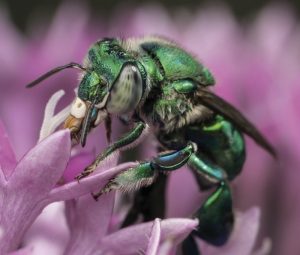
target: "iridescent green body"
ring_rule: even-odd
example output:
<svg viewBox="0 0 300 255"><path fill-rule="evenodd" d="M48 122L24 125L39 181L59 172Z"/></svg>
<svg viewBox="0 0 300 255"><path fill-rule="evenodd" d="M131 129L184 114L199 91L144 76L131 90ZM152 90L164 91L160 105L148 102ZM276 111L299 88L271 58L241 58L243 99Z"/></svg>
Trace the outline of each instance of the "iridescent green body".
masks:
<svg viewBox="0 0 300 255"><path fill-rule="evenodd" d="M118 148L125 147L133 142L134 138L138 140L147 124L156 136L163 150L172 151L159 155L151 161L143 163L138 167L127 171L119 175L102 191L97 196L114 188L133 189L150 185L160 172L173 171L187 163L195 175L201 189L216 187L216 191L210 196L196 214L200 221L199 228L195 231L196 235L213 244L220 245L227 241L233 225L233 218L231 192L228 183L240 173L245 159L244 139L240 131L228 120L202 104L199 88L205 89L215 83L214 79L209 70L205 67L191 55L174 43L164 39L149 37L149 38L120 40L116 39L104 39L94 44L89 51L85 61L85 67L94 71L85 76L80 85L78 95L83 100L95 101L96 85L91 81L93 72L106 81L101 90L103 95L98 92L96 104L104 100L105 93L113 90L124 65L129 63L137 68L141 76L143 93L138 103L132 111L125 114L127 118L138 122L134 130L113 144L98 157L94 164L95 166ZM113 104L121 103L125 100L126 90L122 86L117 86L122 95ZM135 208L143 207L135 203Z"/></svg>
<svg viewBox="0 0 300 255"><path fill-rule="evenodd" d="M79 180L92 173L98 165L118 150L125 150L138 144L149 131L155 136L159 144L157 156L119 174L109 181L103 189L93 195L95 199L103 194L112 190L140 190L135 197L133 205L123 223L124 227L134 222L142 215L145 221L164 216L164 198L166 182L166 173L177 170L186 164L193 173L201 190L215 189L194 215L200 220L198 226L183 244L184 254L195 254L196 246L193 236L195 235L214 245L222 245L228 240L233 227L234 221L232 196L229 183L241 172L246 157L243 133L247 134L272 155L276 157L276 152L250 121L245 118L240 112L227 102L210 91L210 86L215 84L212 74L194 57L170 40L150 36L142 38L131 38L124 40L113 38L106 38L95 43L90 48L82 66L74 62L54 68L26 86L32 87L54 74L67 68L76 68L83 71L78 90L78 95L71 106L70 115L65 122L65 127L70 129L72 137L84 146L88 132L104 121L107 132L107 137L110 142L111 115L117 116L126 124L133 126L128 133L109 145L76 179Z"/></svg>

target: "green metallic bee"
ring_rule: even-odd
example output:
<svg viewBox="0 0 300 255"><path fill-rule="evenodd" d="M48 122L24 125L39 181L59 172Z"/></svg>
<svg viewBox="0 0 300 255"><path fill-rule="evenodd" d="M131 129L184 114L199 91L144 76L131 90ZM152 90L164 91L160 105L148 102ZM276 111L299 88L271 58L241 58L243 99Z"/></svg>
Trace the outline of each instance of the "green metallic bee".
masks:
<svg viewBox="0 0 300 255"><path fill-rule="evenodd" d="M65 127L70 129L73 136L84 146L88 132L101 123L105 122L107 129L107 136L110 137L110 115L116 115L132 127L131 131L115 142L111 143L77 178L79 180L92 173L101 162L118 150L124 150L138 144L146 133L150 132L155 135L160 145L160 152L156 157L149 161L142 162L136 167L120 173L113 179L99 192L93 195L97 198L104 193L117 189L128 190L136 190L150 185L166 173L176 170L187 164L194 174L201 190L216 188L196 213L200 223L194 234L214 245L223 245L227 240L233 227L234 219L232 204L232 197L229 184L241 171L246 157L243 133L251 137L262 147L275 156L275 151L265 138L258 131L241 113L228 103L213 93L209 89L215 82L213 77L209 70L188 53L172 41L156 37L122 39L106 38L97 42L90 48L83 65L73 63L53 69L28 85L27 87L31 87L52 75L67 68L78 68L83 71L78 90L78 95L72 106L70 115L65 122ZM147 220L147 212L143 208L143 202L136 200L135 205L129 214L129 221L133 221L140 211ZM155 199L160 200L159 193L150 205L155 206ZM147 196L140 193L139 198Z"/></svg>

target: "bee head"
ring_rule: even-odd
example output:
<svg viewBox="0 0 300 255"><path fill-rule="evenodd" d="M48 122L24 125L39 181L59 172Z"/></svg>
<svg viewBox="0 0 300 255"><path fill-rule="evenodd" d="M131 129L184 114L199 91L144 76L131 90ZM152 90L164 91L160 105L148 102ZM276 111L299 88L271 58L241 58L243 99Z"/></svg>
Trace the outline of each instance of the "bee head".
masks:
<svg viewBox="0 0 300 255"><path fill-rule="evenodd" d="M107 118L108 114L105 108L107 99L109 95L109 86L106 80L102 76L98 75L95 71L91 71L87 70L83 75L78 88L78 94L72 104L70 114L68 118L65 121L64 127L70 129L73 136L77 139L79 138L82 146L86 145L85 144L87 135L89 131L93 128L97 126Z"/></svg>
<svg viewBox="0 0 300 255"><path fill-rule="evenodd" d="M119 73L111 84L102 76L93 71L91 72L87 71L84 75L79 85L78 94L72 105L70 114L65 123L65 127L70 129L74 134L78 134L80 131L80 141L83 146L85 143L86 137L90 129L97 126L107 119L110 114L117 115L127 114L134 111L142 98L143 90L143 80L139 69L135 63L129 62L124 64Z"/></svg>
<svg viewBox="0 0 300 255"><path fill-rule="evenodd" d="M109 115L129 115L136 110L141 100L146 85L146 72L143 66L129 53L122 47L119 40L112 38L105 38L92 45L87 54L84 60L86 71L84 72L78 88L78 96L73 104L70 116L76 117L67 119L65 127L70 128L75 133L80 133L81 144L84 145L87 132L105 121L106 127L109 122Z"/></svg>
<svg viewBox="0 0 300 255"><path fill-rule="evenodd" d="M77 63L71 62L71 63L61 66L56 67L47 72L28 84L27 84L26 88L32 88L51 76L66 69L73 68L79 69L83 71L83 77L81 80L78 91L78 95L73 102L71 107L71 111L69 117L65 121L64 127L70 129L73 136L78 137L77 135L80 133L80 143L84 146L87 134L91 127L96 126L103 120L107 117L107 112L103 109L102 109L105 104L106 99L108 95L108 85L104 78L96 74L97 73L86 68Z"/></svg>
<svg viewBox="0 0 300 255"><path fill-rule="evenodd" d="M147 77L145 68L132 56L125 51L119 44L119 41L114 39L105 39L94 44L90 49L84 61L84 67L76 63L72 63L52 69L34 81L27 85L27 87L32 87L49 77L67 68L76 68L83 71L78 89L78 93L72 104L69 117L65 121L64 127L70 129L73 137L77 140L80 140L81 146L85 145L87 135L91 129L104 122L108 126L110 114L119 116L133 113L139 105L142 99L146 86Z"/></svg>

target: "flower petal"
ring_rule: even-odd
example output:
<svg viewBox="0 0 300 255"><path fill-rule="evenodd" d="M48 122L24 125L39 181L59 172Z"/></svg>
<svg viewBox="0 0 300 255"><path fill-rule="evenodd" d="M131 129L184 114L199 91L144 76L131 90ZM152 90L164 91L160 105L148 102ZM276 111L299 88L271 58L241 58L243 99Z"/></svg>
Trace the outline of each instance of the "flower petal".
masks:
<svg viewBox="0 0 300 255"><path fill-rule="evenodd" d="M66 183L74 181L74 178L87 166L92 163L95 158L94 153L83 152L76 155L72 156L68 164L63 176L63 179Z"/></svg>
<svg viewBox="0 0 300 255"><path fill-rule="evenodd" d="M24 235L34 221L41 212L46 203L45 203L48 193L58 181L61 176L63 171L66 167L70 152L70 135L69 131L60 131L46 139L35 147L21 160L12 174L4 188L4 192L1 191L3 202L1 200L0 207L1 214L0 221L0 226L3 231L2 240L0 243L0 255L19 248Z"/></svg>
<svg viewBox="0 0 300 255"><path fill-rule="evenodd" d="M8 178L17 164L14 152L10 144L7 133L6 134L5 128L2 122L0 120L0 165L3 172L6 178Z"/></svg>
<svg viewBox="0 0 300 255"><path fill-rule="evenodd" d="M55 188L51 191L49 195L48 202L67 200L71 199L102 189L107 182L116 175L120 172L132 167L136 167L137 163L128 162L130 163L125 163L117 166L113 168L109 169L87 177L79 181L74 181L59 187Z"/></svg>
<svg viewBox="0 0 300 255"><path fill-rule="evenodd" d="M53 203L44 208L41 214L37 218L31 226L28 231L25 235L22 241L22 245L26 247L33 247L32 255L51 255L62 254L65 249L67 241L69 240L69 230L66 222L65 215L65 207L64 202L56 202L58 203Z"/></svg>
<svg viewBox="0 0 300 255"><path fill-rule="evenodd" d="M111 193L101 196L98 201L95 201L90 194L84 196L77 199L67 201L66 205L68 221L71 235L67 248L64 254L67 255L93 255L97 253L98 245L102 237L107 233L111 215L112 215L114 203L115 192L111 192Z"/></svg>
<svg viewBox="0 0 300 255"><path fill-rule="evenodd" d="M99 245L99 249L104 252L110 252L111 254L126 255L133 254L137 254L139 250L146 250L149 241L148 236L150 235L153 224L153 222L149 222L122 229L119 231L109 235L103 238L101 244ZM161 221L161 243L167 239L173 239L175 246L181 241L198 225L198 221L190 219L176 218L178 219L167 219Z"/></svg>
<svg viewBox="0 0 300 255"><path fill-rule="evenodd" d="M27 201L33 198L36 200L46 195L55 185L58 181L66 167L70 155L71 143L70 134L68 130L64 130L56 133L44 140L26 154L24 158L20 161L15 170L9 179L8 184L11 192L18 193L19 196L26 196L26 201Z"/></svg>
<svg viewBox="0 0 300 255"><path fill-rule="evenodd" d="M248 255L252 254L252 252L258 232L259 226L260 210L256 207L250 209L246 212L240 215L237 215L235 227L231 237L227 244L221 247L217 248L209 245L201 241L200 244L200 249L203 254L208 255L220 255L218 254L227 255Z"/></svg>
<svg viewBox="0 0 300 255"><path fill-rule="evenodd" d="M159 248L159 250L157 254L160 255L175 255L176 253L176 247L174 247L172 240L167 240L161 244Z"/></svg>
<svg viewBox="0 0 300 255"><path fill-rule="evenodd" d="M151 234L147 249L146 255L156 255L157 253L160 241L161 231L160 219L155 219L151 232Z"/></svg>
<svg viewBox="0 0 300 255"><path fill-rule="evenodd" d="M6 255L31 255L33 252L33 248L31 247L25 247L27 248L23 248L8 254Z"/></svg>
<svg viewBox="0 0 300 255"><path fill-rule="evenodd" d="M269 255L271 254L272 246L272 242L270 238L265 238L263 241L263 242L260 248L253 253L251 254L254 255Z"/></svg>

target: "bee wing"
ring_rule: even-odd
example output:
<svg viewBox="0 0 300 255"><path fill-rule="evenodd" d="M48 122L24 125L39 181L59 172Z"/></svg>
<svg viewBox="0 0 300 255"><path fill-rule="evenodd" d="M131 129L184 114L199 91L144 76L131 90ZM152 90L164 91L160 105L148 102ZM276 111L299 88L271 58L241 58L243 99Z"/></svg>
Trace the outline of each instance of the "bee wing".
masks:
<svg viewBox="0 0 300 255"><path fill-rule="evenodd" d="M276 158L276 151L263 135L259 132L255 126L233 106L220 97L209 91L198 86L198 94L202 104L215 112L223 116L229 120L235 125L243 132L249 136L256 141L256 143L269 152L272 156Z"/></svg>

